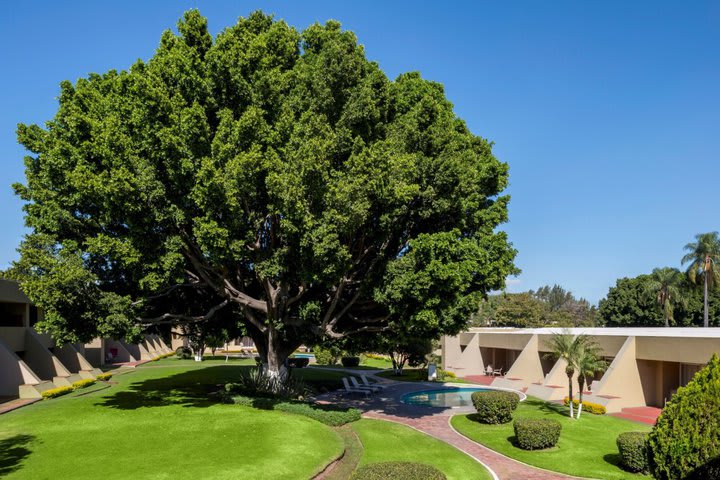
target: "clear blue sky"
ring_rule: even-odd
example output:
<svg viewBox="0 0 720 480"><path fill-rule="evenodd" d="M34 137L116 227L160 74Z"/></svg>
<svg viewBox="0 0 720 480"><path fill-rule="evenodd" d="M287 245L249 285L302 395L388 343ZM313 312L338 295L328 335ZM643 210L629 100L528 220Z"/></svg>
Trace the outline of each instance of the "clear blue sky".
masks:
<svg viewBox="0 0 720 480"><path fill-rule="evenodd" d="M389 77L415 70L443 84L458 113L475 133L496 142L495 154L510 165L511 220L505 227L519 252L517 263L524 273L509 283L509 292L557 283L594 302L603 297L617 278L645 273L657 266L678 266L683 247L697 233L720 229L720 3L716 2L465 2L305 2L194 1L50 2L16 2L4 4L0 23L0 173L0 268L5 268L18 256L15 250L24 232L21 204L8 185L23 178L23 149L15 142L15 123L42 123L54 115L59 82L114 68L125 69L138 58L150 58L164 29L173 28L185 9L199 7L214 34L259 7L301 29L316 21L336 19L357 34L370 59L377 60Z"/></svg>

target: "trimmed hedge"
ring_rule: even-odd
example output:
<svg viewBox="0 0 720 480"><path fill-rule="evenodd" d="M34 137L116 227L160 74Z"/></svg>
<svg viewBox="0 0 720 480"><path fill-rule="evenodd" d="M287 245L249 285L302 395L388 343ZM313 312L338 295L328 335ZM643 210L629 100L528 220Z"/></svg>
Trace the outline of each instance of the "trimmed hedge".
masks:
<svg viewBox="0 0 720 480"><path fill-rule="evenodd" d="M619 435L616 441L621 459L621 465L627 470L633 472L647 472L649 468L648 455L648 448L647 443L648 433L642 432L624 432Z"/></svg>
<svg viewBox="0 0 720 480"><path fill-rule="evenodd" d="M63 386L55 388L46 390L41 393L42 399L49 399L58 397L72 392L75 389L71 386Z"/></svg>
<svg viewBox="0 0 720 480"><path fill-rule="evenodd" d="M112 378L113 374L111 373L105 373L98 375L96 378L96 380L101 381L106 381Z"/></svg>
<svg viewBox="0 0 720 480"><path fill-rule="evenodd" d="M342 357L341 362L344 367L349 368L358 367L360 364L360 357L351 356L349 357Z"/></svg>
<svg viewBox="0 0 720 480"><path fill-rule="evenodd" d="M583 401L583 412L587 412L592 414L601 415L606 414L606 409L603 405L590 402ZM579 400L574 397L573 402L574 407L577 409L579 405ZM565 397L563 401L565 406L569 406L569 397Z"/></svg>
<svg viewBox="0 0 720 480"><path fill-rule="evenodd" d="M444 480L447 478L444 473L433 466L425 464L409 462L383 462L366 465L361 467L355 471L351 478L353 480L385 480L389 479L398 480Z"/></svg>
<svg viewBox="0 0 720 480"><path fill-rule="evenodd" d="M84 379L72 383L72 386L73 390L78 389L80 389L88 387L94 384L96 380L92 379Z"/></svg>
<svg viewBox="0 0 720 480"><path fill-rule="evenodd" d="M562 426L559 421L552 419L543 419L519 418L514 421L514 430L517 443L520 448L527 450L537 450L549 448L555 446L558 442Z"/></svg>
<svg viewBox="0 0 720 480"><path fill-rule="evenodd" d="M512 420L512 413L517 407L519 400L519 396L512 392L493 390L474 392L471 396L472 402L477 411L477 420L482 423L491 424L502 424L507 423Z"/></svg>
<svg viewBox="0 0 720 480"><path fill-rule="evenodd" d="M300 402L296 402L280 401L276 399L261 397L251 397L240 395L229 397L230 402L240 405L267 410L274 410L301 415L308 417L330 426L340 426L361 419L361 413L358 409L352 408L343 408L335 405Z"/></svg>
<svg viewBox="0 0 720 480"><path fill-rule="evenodd" d="M190 359L192 356L192 351L190 348L183 346L179 346L175 351L175 355L180 359Z"/></svg>
<svg viewBox="0 0 720 480"><path fill-rule="evenodd" d="M650 469L654 477L659 480L692 479L720 479L720 360L715 353L708 365L701 369L685 387L680 388L663 410L648 438Z"/></svg>

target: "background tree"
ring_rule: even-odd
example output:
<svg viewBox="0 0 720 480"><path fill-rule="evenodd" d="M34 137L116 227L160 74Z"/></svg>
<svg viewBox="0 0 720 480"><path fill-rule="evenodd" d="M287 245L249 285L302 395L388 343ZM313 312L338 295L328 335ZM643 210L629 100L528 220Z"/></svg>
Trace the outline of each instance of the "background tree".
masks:
<svg viewBox="0 0 720 480"><path fill-rule="evenodd" d="M618 279L615 286L610 288L606 298L600 300L598 311L602 323L609 327L661 326L662 324L657 313L655 300L647 292L648 275L641 275L637 277Z"/></svg>
<svg viewBox="0 0 720 480"><path fill-rule="evenodd" d="M683 300L681 292L681 286L683 283L683 275L675 268L656 268L647 279L644 287L646 293L655 298L655 301L662 311L666 327L670 327L670 321L674 319L674 305Z"/></svg>
<svg viewBox="0 0 720 480"><path fill-rule="evenodd" d="M409 331L419 324L434 337L460 332L486 292L501 289L507 276L516 272L513 251L499 225L507 220L507 166L492 155L490 143L472 134L445 97L442 86L409 72L390 82L376 63L368 61L354 34L333 21L310 26L302 33L257 11L212 39L203 16L190 10L178 24L179 36L166 30L152 59L120 72L114 70L61 84L58 113L45 127L18 125L18 140L33 154L25 158L27 183L13 186L25 203L26 223L32 232L21 245L21 258L13 270L29 297L47 312L42 327L60 341L84 341L96 336L137 335L144 326L161 323L200 324L224 313L242 320L271 376L281 374L286 357L300 345L393 328Z"/></svg>
<svg viewBox="0 0 720 480"><path fill-rule="evenodd" d="M519 293L517 294L503 294L501 299L494 311L493 325L498 326L535 328L544 326L544 308L542 304L527 293Z"/></svg>
<svg viewBox="0 0 720 480"><path fill-rule="evenodd" d="M709 327L709 291L720 279L720 238L717 231L696 235L696 242L689 243L683 248L688 252L682 259L682 264L689 263L687 272L690 279L694 284L698 279L702 279L704 291L703 290L704 306L703 323L704 327Z"/></svg>

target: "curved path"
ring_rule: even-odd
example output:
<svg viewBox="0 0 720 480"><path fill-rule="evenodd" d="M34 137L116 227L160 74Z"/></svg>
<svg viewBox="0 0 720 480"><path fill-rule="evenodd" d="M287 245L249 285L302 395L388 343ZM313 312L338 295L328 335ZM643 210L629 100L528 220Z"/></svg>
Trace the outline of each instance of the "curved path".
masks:
<svg viewBox="0 0 720 480"><path fill-rule="evenodd" d="M399 399L406 393L431 388L435 389L454 385L418 382L389 382L388 380L374 375L375 371L346 371L350 374L364 374L387 386L385 390L368 399L333 396L333 400L348 404L360 409L365 417L400 423L420 431L449 444L469 455L490 469L499 480L564 480L578 478L537 468L512 459L479 444L462 435L451 427L450 420L453 415L474 412L472 407L448 408L422 407L404 404ZM466 384L455 384L454 386L473 386Z"/></svg>

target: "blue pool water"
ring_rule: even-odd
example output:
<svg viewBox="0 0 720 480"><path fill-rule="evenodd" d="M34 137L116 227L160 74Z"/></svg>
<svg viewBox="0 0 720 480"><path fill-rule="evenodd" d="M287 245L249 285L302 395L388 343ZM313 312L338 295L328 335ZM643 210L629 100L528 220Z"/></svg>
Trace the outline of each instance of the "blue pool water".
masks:
<svg viewBox="0 0 720 480"><path fill-rule="evenodd" d="M314 358L314 354L310 353L297 353L293 355L296 358Z"/></svg>
<svg viewBox="0 0 720 480"><path fill-rule="evenodd" d="M405 394L401 399L402 403L413 405L439 407L447 407L472 406L471 396L473 392L490 390L485 388L474 388L461 387L448 389L427 390Z"/></svg>

